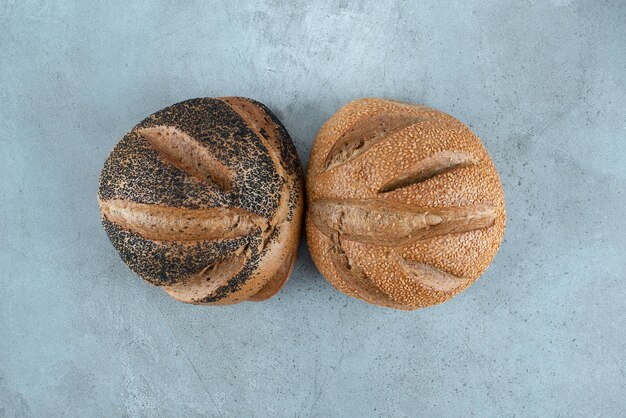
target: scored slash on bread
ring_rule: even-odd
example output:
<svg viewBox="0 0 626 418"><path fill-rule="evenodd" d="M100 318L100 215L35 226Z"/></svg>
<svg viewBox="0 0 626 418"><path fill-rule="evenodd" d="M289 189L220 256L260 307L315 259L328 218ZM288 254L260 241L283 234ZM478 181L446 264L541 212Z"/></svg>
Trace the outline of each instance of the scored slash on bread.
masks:
<svg viewBox="0 0 626 418"><path fill-rule="evenodd" d="M229 97L217 99L192 99L163 109L141 122L118 143L107 160L101 175L98 198L105 230L126 264L147 281L160 286L177 300L197 304L230 304L248 300L264 300L277 293L287 279L297 255L303 206L302 177L298 156L287 132L278 119L263 105L250 99Z"/></svg>
<svg viewBox="0 0 626 418"><path fill-rule="evenodd" d="M328 120L320 130L313 144L307 172L308 206L306 224L307 239L313 260L324 276L339 290L371 303L399 309L413 309L443 302L458 294L481 275L496 253L503 236L505 219L503 191L497 172L479 139L463 124L449 115L427 107L377 99L363 99L347 104Z"/></svg>
<svg viewBox="0 0 626 418"><path fill-rule="evenodd" d="M409 186L416 183L423 182L431 178L451 171L455 169L479 163L479 160L467 153L454 151L441 151L431 156L419 161L414 165L405 169L394 178L381 185L378 192L385 193L393 191L397 189Z"/></svg>
<svg viewBox="0 0 626 418"><path fill-rule="evenodd" d="M381 112L371 117L367 125L358 125L347 131L334 143L325 160L324 165L324 171L330 170L355 158L384 139L386 136L425 120L408 112L397 111L395 112Z"/></svg>
<svg viewBox="0 0 626 418"><path fill-rule="evenodd" d="M339 233L334 233L330 236L332 243L330 249L330 260L336 271L345 282L350 284L356 296L360 298L382 306L397 308L401 308L401 306L387 295L376 285L359 265L353 262L351 258L347 255L342 246Z"/></svg>
<svg viewBox="0 0 626 418"><path fill-rule="evenodd" d="M123 200L115 199L99 202L103 216L108 220L127 230L138 234L146 239L160 241L196 241L235 238L249 235L259 230L266 230L268 226L268 221L262 217L241 209L219 207L200 209L175 208L144 204Z"/></svg>
<svg viewBox="0 0 626 418"><path fill-rule="evenodd" d="M148 142L159 154L162 159L183 171L190 173L200 181L211 182L217 185L225 192L231 191L233 177L233 173L206 148L185 133L172 126L156 126L136 130L138 134Z"/></svg>
<svg viewBox="0 0 626 418"><path fill-rule="evenodd" d="M412 279L421 286L428 288L434 291L443 292L450 292L455 290L468 282L467 278L456 276L427 264L405 259L401 257L397 257L397 261L406 275Z"/></svg>
<svg viewBox="0 0 626 418"><path fill-rule="evenodd" d="M496 218L496 212L491 205L479 204L460 207L438 208L419 208L391 201L360 199L320 199L311 203L310 212L311 219L319 230L328 236L337 233L346 239L371 244L391 246L407 245L415 241L455 233L461 233L491 226Z"/></svg>

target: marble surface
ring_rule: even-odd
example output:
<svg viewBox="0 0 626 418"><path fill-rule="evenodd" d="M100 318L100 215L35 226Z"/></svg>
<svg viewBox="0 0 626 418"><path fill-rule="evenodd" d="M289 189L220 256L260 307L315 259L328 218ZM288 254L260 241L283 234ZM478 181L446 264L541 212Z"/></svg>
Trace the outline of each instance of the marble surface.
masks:
<svg viewBox="0 0 626 418"><path fill-rule="evenodd" d="M626 3L618 1L345 1L93 1L7 0L0 2L0 396L0 417L123 416L363 417L368 416L623 416L626 412L626 30ZM457 116L481 137L501 174L506 195L508 222L504 243L487 273L464 293L446 304L411 313L375 307L338 293L317 273L304 244L292 277L281 293L269 301L218 308L183 305L136 277L121 261L100 226L96 194L99 172L108 153L123 134L146 115L175 102L198 96L244 95L264 102L284 121L305 165L312 141L321 124L345 102L368 95L426 104Z"/></svg>

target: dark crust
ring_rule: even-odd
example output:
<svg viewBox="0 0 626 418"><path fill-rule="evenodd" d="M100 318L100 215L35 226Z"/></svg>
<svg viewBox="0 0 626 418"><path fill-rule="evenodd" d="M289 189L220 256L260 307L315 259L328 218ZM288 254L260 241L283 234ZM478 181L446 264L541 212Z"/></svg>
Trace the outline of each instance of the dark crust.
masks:
<svg viewBox="0 0 626 418"><path fill-rule="evenodd" d="M259 240L259 237L248 236L235 239L230 239L215 241L202 241L190 243L184 243L169 241L153 241L145 239L137 234L128 231L102 218L103 226L110 240L130 269L151 283L160 286L177 283L181 277L186 277L218 262L233 256L238 249Z"/></svg>
<svg viewBox="0 0 626 418"><path fill-rule="evenodd" d="M268 107L261 103L252 99L245 98L243 99L259 107L264 112L267 119L273 123L278 134L278 142L280 149L278 150L280 159L286 173L294 176L298 187L291 187L289 199L289 211L287 219L291 221L294 211L297 209L299 200L298 197L303 191L303 176L302 167L294 144L286 129L277 117ZM267 132L260 130L261 135L267 136Z"/></svg>
<svg viewBox="0 0 626 418"><path fill-rule="evenodd" d="M103 200L118 199L128 200L139 203L162 205L195 209L207 207L232 206L232 195L221 193L216 186L211 187L205 182L200 182L191 175L163 162L152 147L134 130L127 134L115 147L106 161L100 177L99 197Z"/></svg>
<svg viewBox="0 0 626 418"><path fill-rule="evenodd" d="M98 195L101 200L123 199L141 203L194 209L212 207L238 207L269 219L273 217L277 208L282 187L286 180L278 175L269 154L263 143L228 104L218 99L200 98L185 101L168 107L146 118L136 126L117 144L105 163L101 174ZM187 244L169 241L151 241L124 230L103 219L103 225L111 241L125 263L136 273L148 281L157 285L169 285L180 281L214 263L232 256L239 247L249 245L250 255L243 270L203 302L215 302L238 290L253 274L265 249L258 250L261 234L237 239ZM235 175L232 188L228 193L198 180L164 161L137 132L138 129L161 125L173 126L195 139L232 170ZM279 155L285 172L297 178L290 192L288 221L292 219L301 192L302 171L296 150L285 128L271 111L259 102L246 99L262 109L279 133ZM268 242L276 239L273 233Z"/></svg>
<svg viewBox="0 0 626 418"><path fill-rule="evenodd" d="M217 289L214 294L198 301L200 303L209 303L216 302L226 297L230 294L235 292L240 288L242 284L246 282L258 268L262 253L259 255L258 248L260 237L252 238L249 248L251 252L249 257L248 257L244 266L240 272L229 280L225 285Z"/></svg>
<svg viewBox="0 0 626 418"><path fill-rule="evenodd" d="M292 140L284 126L276 116L276 115L272 113L268 107L261 103L252 99L245 99L262 109L269 120L273 122L279 135L279 153L281 162L282 162L286 172L290 174L296 174L299 179L302 174L302 170L299 158L295 147ZM266 136L266 132L262 131L261 134Z"/></svg>
<svg viewBox="0 0 626 418"><path fill-rule="evenodd" d="M228 104L216 99L192 99L166 108L148 117L141 122L118 143L107 160L102 172L99 192L101 199L126 199L141 203L193 208L221 206L232 206L240 208L270 219L277 207L281 183L268 152L261 141ZM163 162L149 144L139 136L136 130L160 125L173 126L186 133L207 148L235 173L233 188L228 194L200 183L191 175Z"/></svg>

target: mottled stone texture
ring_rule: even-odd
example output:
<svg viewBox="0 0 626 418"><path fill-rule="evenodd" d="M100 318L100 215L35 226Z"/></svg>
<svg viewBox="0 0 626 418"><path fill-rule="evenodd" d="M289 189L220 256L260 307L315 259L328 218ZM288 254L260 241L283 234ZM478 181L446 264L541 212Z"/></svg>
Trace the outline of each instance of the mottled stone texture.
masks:
<svg viewBox="0 0 626 418"><path fill-rule="evenodd" d="M626 5L620 1L390 1L280 1L212 2L132 1L89 2L10 0L0 2L0 369L0 417L29 416L462 416L620 416L626 408L626 261L626 121L626 24ZM413 312L387 310L341 295L318 274L304 250L288 284L268 302L211 308L181 304L136 277L121 261L102 229L95 197L100 169L112 147L138 120L168 105L192 97L236 96L254 97L275 111L293 137L304 164L317 129L343 104L360 97L383 97L423 104L454 115L478 134L500 172L507 203L507 228L504 241L492 265L468 290L446 304Z"/></svg>

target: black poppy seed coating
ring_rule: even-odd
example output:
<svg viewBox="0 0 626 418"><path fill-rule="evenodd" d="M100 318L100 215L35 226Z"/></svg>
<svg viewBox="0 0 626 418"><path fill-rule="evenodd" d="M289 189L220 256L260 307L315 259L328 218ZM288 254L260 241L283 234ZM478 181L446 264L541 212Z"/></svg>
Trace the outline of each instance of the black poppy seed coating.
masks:
<svg viewBox="0 0 626 418"><path fill-rule="evenodd" d="M290 191L288 210L289 208L287 219L290 220L292 219L294 212L297 208L299 199L298 198L299 191L295 188Z"/></svg>
<svg viewBox="0 0 626 418"><path fill-rule="evenodd" d="M219 99L201 98L185 101L168 107L146 118L130 131L113 149L102 170L98 195L101 200L121 199L140 203L194 209L217 207L236 207L264 217L269 220L274 217L286 179L278 175L269 150L255 132L229 104ZM275 230L265 241L265 247L261 247L261 232L236 239L180 243L175 241L152 241L119 227L103 218L103 224L107 234L123 260L134 272L153 284L166 285L177 283L209 266L233 256L238 249L247 246L249 254L243 269L203 302L215 302L238 290L254 273L262 256L267 250L267 243L275 241L277 234ZM175 127L195 140L232 171L234 176L231 189L226 193L211 182L200 181L188 173L170 164L138 133L139 129L158 126ZM266 121L272 123L277 134L278 156L284 172L301 178L302 170L296 150L285 128L271 111L261 103L243 98L262 110ZM287 220L291 220L298 204L300 191L298 187L290 189ZM267 138L267 132L261 128L260 135Z"/></svg>
<svg viewBox="0 0 626 418"><path fill-rule="evenodd" d="M184 207L194 209L202 207L231 206L232 196L223 194L214 184L200 182L193 176L169 164L164 164L155 151L136 131L131 131L117 144L106 161L100 177L99 197L104 200L117 199L130 200L138 203Z"/></svg>
<svg viewBox="0 0 626 418"><path fill-rule="evenodd" d="M102 222L108 237L116 248L121 248L125 250L119 252L122 259L134 272L155 285L171 285L179 282L183 278L196 273L218 262L233 256L238 249L251 242L252 236L230 239L211 241L201 241L195 242L190 245L170 241L164 242L157 242L145 239L138 235L123 229L103 218Z"/></svg>
<svg viewBox="0 0 626 418"><path fill-rule="evenodd" d="M227 283L216 290L214 294L200 300L199 302L204 303L216 302L226 297L230 294L236 292L252 275L257 268L260 260L260 255L257 249L260 242L260 237L251 237L249 249L250 249L250 255L247 259L241 271L230 279Z"/></svg>
<svg viewBox="0 0 626 418"><path fill-rule="evenodd" d="M186 133L209 149L214 155L234 172L235 176L229 206L238 207L270 219L277 208L282 182L277 173L268 151L254 132L237 113L226 103L218 99L201 98L188 100L164 109L148 117L136 127L143 128L161 125L173 126ZM223 206L222 203L214 206Z"/></svg>
<svg viewBox="0 0 626 418"><path fill-rule="evenodd" d="M274 113L269 110L265 105L252 99L245 99L260 108L264 113L267 121L271 121L275 126L278 133L280 159L287 173L292 174L297 173L302 174L302 169L297 152L292 140L283 124L279 120ZM262 128L261 133L263 136L267 136L267 134Z"/></svg>
<svg viewBox="0 0 626 418"><path fill-rule="evenodd" d="M279 136L280 158L287 173L292 174L296 174L299 179L302 175L302 169L296 149L286 129L274 113L269 110L265 105L252 99L245 99L261 108L265 114L267 120L272 122L276 127ZM293 214L298 205L298 198L299 190L293 187L290 191L289 202L288 206L289 210L287 218L288 220L292 219ZM262 136L267 136L266 130L261 130Z"/></svg>
<svg viewBox="0 0 626 418"><path fill-rule="evenodd" d="M193 99L170 106L148 117L141 122L117 144L107 161L101 175L100 197L105 200L117 198L143 203L192 208L223 206L238 207L270 219L276 210L283 181L278 175L268 151L254 132L228 104L217 99ZM203 145L235 174L233 188L230 193L222 193L215 187L209 187L189 174L163 162L149 144L137 133L137 129L153 127L162 125L176 127Z"/></svg>
<svg viewBox="0 0 626 418"><path fill-rule="evenodd" d="M251 255L246 261L245 265L240 272L227 282L227 284L219 288L213 295L203 299L199 302L204 303L215 302L225 297L229 294L236 291L251 275L259 266L258 265L261 258L269 249L267 247L263 248L260 254L258 252L258 245L261 238L258 236L250 237L250 243ZM267 239L267 242L272 242L278 239L279 230L275 228Z"/></svg>

